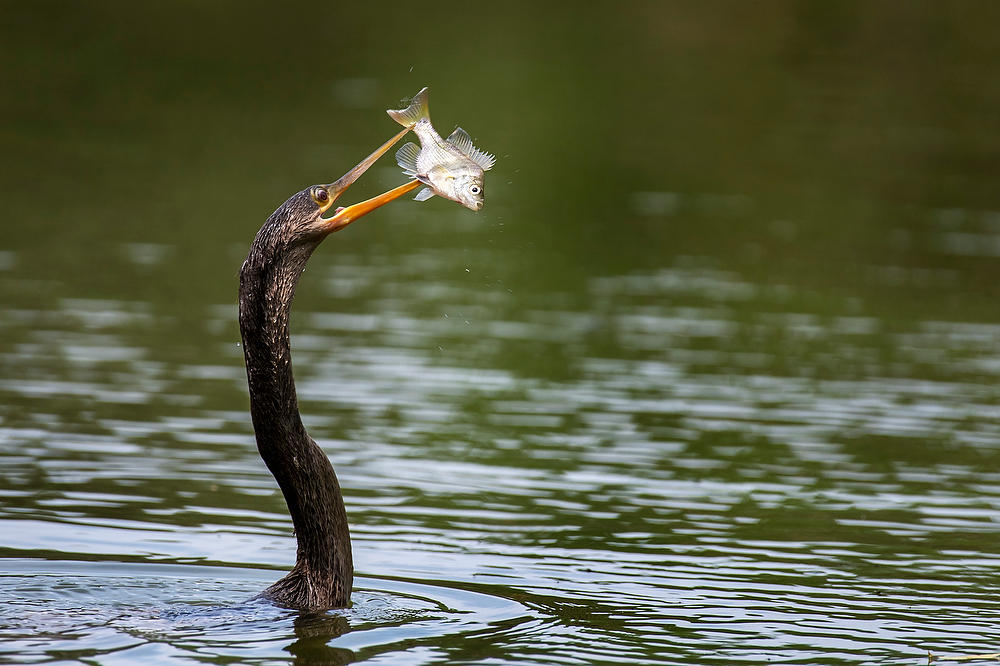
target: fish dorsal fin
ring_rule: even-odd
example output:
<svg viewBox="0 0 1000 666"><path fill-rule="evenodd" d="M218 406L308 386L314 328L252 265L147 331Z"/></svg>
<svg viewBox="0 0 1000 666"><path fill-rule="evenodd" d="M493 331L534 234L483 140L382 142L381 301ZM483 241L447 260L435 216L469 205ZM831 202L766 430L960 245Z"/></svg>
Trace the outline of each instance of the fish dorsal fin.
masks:
<svg viewBox="0 0 1000 666"><path fill-rule="evenodd" d="M456 127L455 131L445 140L449 143L456 147L463 153L468 156L475 148L469 134L460 127Z"/></svg>
<svg viewBox="0 0 1000 666"><path fill-rule="evenodd" d="M423 187L417 194L414 198L417 201L424 201L434 196L434 192L428 187Z"/></svg>
<svg viewBox="0 0 1000 666"><path fill-rule="evenodd" d="M470 157L474 161L485 171L490 170L494 165L496 160L494 156L478 149L474 149Z"/></svg>
<svg viewBox="0 0 1000 666"><path fill-rule="evenodd" d="M490 169L495 163L495 157L476 148L473 143L468 133L460 127L457 127L453 133L445 140L456 147L464 154L475 162L485 171Z"/></svg>
<svg viewBox="0 0 1000 666"><path fill-rule="evenodd" d="M395 156L397 163L403 170L406 175L413 176L417 174L417 161L420 151L419 147L411 142L407 142L397 151Z"/></svg>
<svg viewBox="0 0 1000 666"><path fill-rule="evenodd" d="M407 127L411 127L418 121L423 118L429 119L428 92L428 88L425 87L413 97L410 104L406 109L396 110L386 110L387 114L402 126Z"/></svg>

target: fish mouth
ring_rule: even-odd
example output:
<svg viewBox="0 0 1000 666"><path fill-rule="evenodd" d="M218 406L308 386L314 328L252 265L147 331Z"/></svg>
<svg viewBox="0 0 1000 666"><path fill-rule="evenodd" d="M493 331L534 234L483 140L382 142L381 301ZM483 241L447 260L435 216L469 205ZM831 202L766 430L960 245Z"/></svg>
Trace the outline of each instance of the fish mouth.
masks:
<svg viewBox="0 0 1000 666"><path fill-rule="evenodd" d="M377 196L353 205L334 208L334 214L329 218L320 218L324 232L331 233L339 230L370 212L410 192L422 184L418 181L413 180ZM410 128L405 128L395 135L358 164L334 182L324 186L330 198L320 208L321 214L329 210L340 196L384 154L408 132Z"/></svg>
<svg viewBox="0 0 1000 666"><path fill-rule="evenodd" d="M475 212L479 212L484 206L485 201L479 201L466 199L459 196L454 198L453 200L462 204L466 208Z"/></svg>

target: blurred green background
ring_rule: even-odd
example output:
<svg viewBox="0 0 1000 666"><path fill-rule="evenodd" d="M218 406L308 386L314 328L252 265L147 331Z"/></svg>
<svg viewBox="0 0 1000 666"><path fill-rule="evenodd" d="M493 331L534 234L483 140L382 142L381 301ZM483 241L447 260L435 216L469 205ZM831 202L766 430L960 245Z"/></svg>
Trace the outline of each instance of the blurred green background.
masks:
<svg viewBox="0 0 1000 666"><path fill-rule="evenodd" d="M429 84L433 118L443 133L460 124L500 160L488 180L488 207L468 224L488 227L488 243L518 251L491 272L508 285L544 284L568 288L588 275L669 264L678 257L701 256L750 279L811 284L833 299L862 295L873 310L933 307L993 319L999 248L978 248L975 235L997 230L1000 133L1000 41L996 37L1000 6L989 2L831 2L789 1L756 3L473 4L432 10L427 4L319 3L282 8L254 2L88 3L6 3L0 34L0 175L3 245L17 250L25 279L70 278L79 295L152 298L181 305L203 297L217 303L231 299L240 252L271 209L309 183L332 180L396 130L382 111ZM172 270L123 283L120 272L105 269L123 259L109 247L118 243L170 245ZM901 284L870 269L879 265L947 271L948 279ZM389 158L353 190L358 199L402 181ZM399 202L385 216L462 216L462 211L435 200L427 205ZM370 230L387 245L422 242L419 229L396 227L391 237ZM941 226L965 236L966 252L941 253Z"/></svg>

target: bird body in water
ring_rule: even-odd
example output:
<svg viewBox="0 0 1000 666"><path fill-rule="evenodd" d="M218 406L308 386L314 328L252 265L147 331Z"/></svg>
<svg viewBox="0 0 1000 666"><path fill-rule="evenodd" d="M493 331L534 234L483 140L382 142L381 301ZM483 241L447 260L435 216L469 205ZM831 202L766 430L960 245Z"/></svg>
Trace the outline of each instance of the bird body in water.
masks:
<svg viewBox="0 0 1000 666"><path fill-rule="evenodd" d="M309 257L324 238L371 211L415 189L420 183L415 180L359 204L334 210L333 216L324 219L323 214L332 208L336 199L406 132L405 128L336 182L307 188L289 198L269 217L255 237L240 273L239 298L239 319L249 386L251 414L259 453L281 489L293 522L297 543L296 563L291 571L259 595L285 607L318 610L348 606L353 582L353 563L347 518L341 491L333 466L323 451L306 432L299 413L291 361L289 327L290 309L296 285Z"/></svg>

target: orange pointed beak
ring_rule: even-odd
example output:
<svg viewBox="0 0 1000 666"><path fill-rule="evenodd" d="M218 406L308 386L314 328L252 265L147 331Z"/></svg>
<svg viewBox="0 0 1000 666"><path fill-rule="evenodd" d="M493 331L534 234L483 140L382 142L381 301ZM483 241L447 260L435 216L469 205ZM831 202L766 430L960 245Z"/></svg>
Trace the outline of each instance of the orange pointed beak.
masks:
<svg viewBox="0 0 1000 666"><path fill-rule="evenodd" d="M354 221L379 207L412 191L423 184L419 181L411 180L405 184L372 198L344 208L338 208L332 217L323 219L327 224L330 233L340 230Z"/></svg>
<svg viewBox="0 0 1000 666"><path fill-rule="evenodd" d="M383 205L412 191L422 184L418 181L414 180L365 201L346 207L337 208L331 218L321 218L326 224L328 233L338 231L368 213ZM330 198L323 210L324 212L332 207L337 198L342 194L384 154L408 132L410 128L405 128L386 142L360 163L336 181L326 186Z"/></svg>

